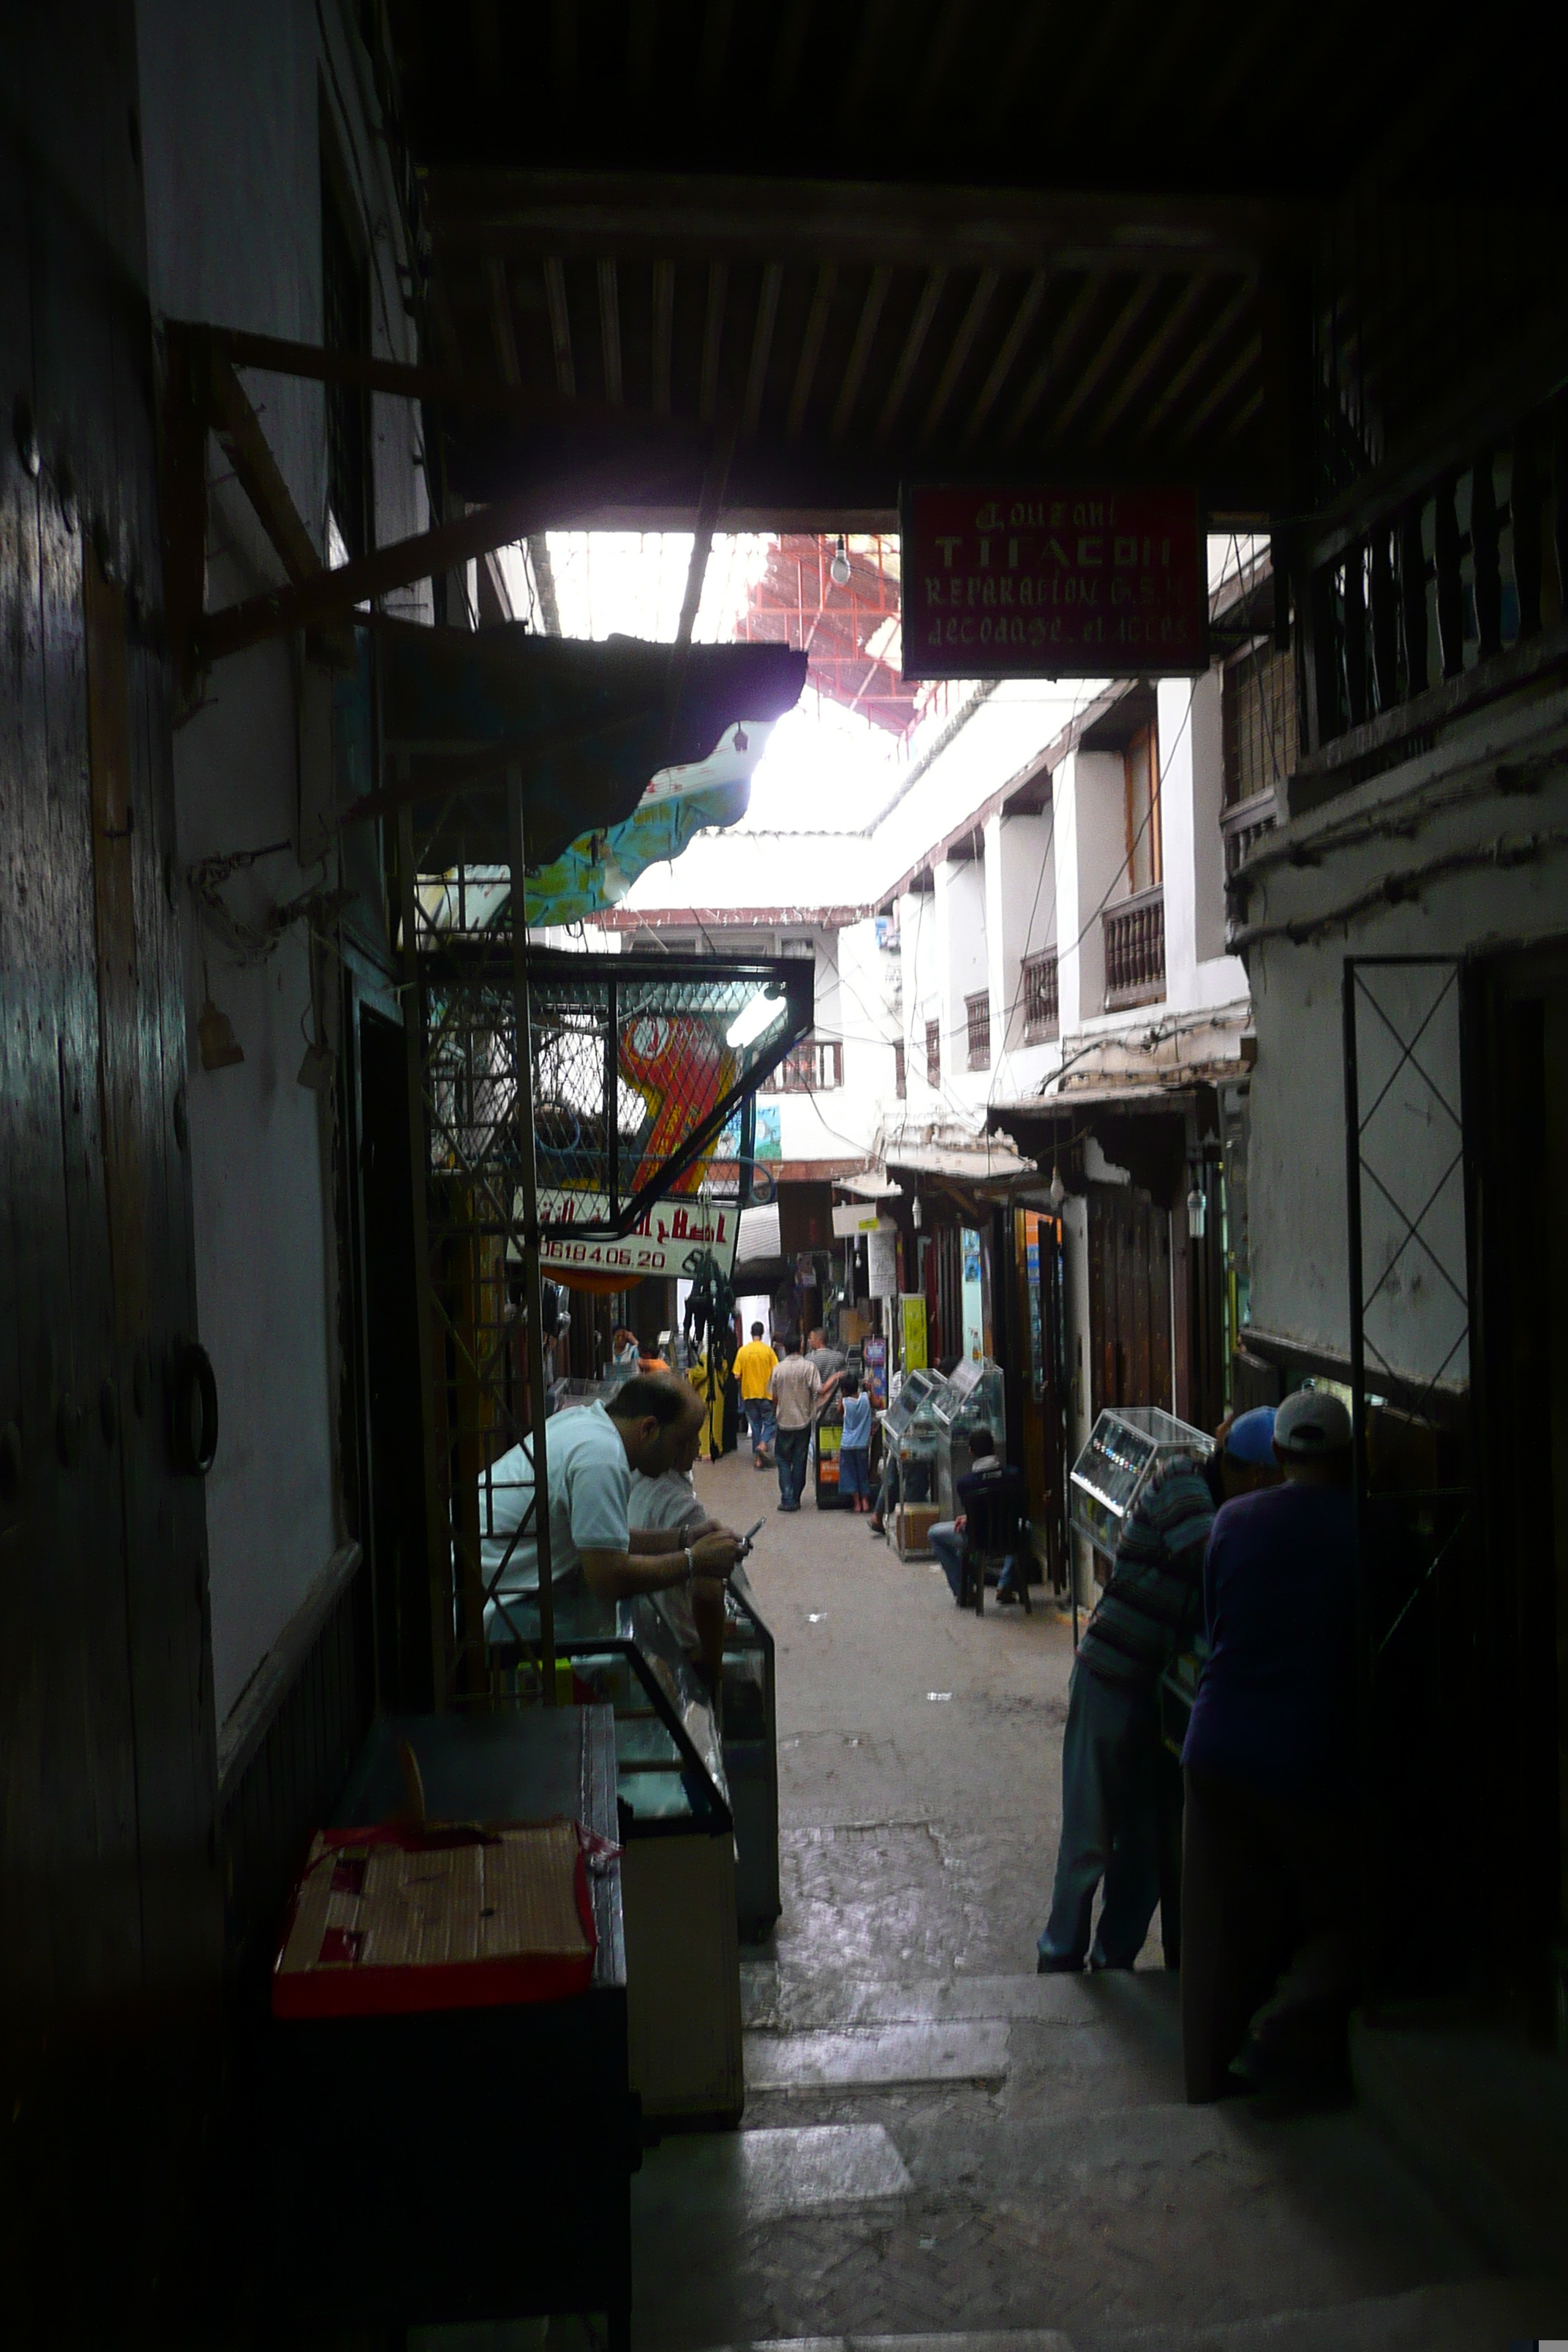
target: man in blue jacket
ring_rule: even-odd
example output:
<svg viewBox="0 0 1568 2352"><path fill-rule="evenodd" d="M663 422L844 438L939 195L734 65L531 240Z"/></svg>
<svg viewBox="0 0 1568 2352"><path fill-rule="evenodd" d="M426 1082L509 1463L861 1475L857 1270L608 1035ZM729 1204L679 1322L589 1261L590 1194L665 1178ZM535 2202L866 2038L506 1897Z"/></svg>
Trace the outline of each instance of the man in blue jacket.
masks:
<svg viewBox="0 0 1568 2352"><path fill-rule="evenodd" d="M1145 1938L1160 1893L1157 1685L1172 1659L1188 1644L1201 1619L1204 1553L1219 1501L1273 1476L1273 1412L1267 1407L1240 1416L1221 1431L1221 1444L1206 1462L1175 1454L1143 1490L1122 1534L1110 1577L1083 1634L1072 1672L1063 1751L1062 1825L1050 1916L1037 1945L1037 1969L1046 1973L1102 1968L1131 1969ZM1090 1950L1091 1905L1103 1878L1104 1898Z"/></svg>
<svg viewBox="0 0 1568 2352"><path fill-rule="evenodd" d="M1274 1446L1286 1484L1226 1504L1215 1519L1203 1573L1208 1652L1184 1743L1182 2009L1184 2071L1189 2101L1213 2100L1241 2080L1259 2084L1342 2073L1351 1979L1350 1892L1353 1880L1355 1528L1351 1486L1351 1422L1343 1404L1329 1391L1301 1391L1286 1399L1275 1418Z"/></svg>

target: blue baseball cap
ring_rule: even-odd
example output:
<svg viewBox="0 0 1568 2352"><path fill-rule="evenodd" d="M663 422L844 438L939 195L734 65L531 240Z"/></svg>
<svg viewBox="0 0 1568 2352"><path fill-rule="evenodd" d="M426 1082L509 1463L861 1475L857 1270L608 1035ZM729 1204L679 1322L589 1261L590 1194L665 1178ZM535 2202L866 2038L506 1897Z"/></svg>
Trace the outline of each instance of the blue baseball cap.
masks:
<svg viewBox="0 0 1568 2352"><path fill-rule="evenodd" d="M1232 1460L1246 1466L1269 1465L1274 1460L1273 1448L1276 1415L1274 1408L1266 1406L1249 1410L1236 1418L1226 1436L1225 1450Z"/></svg>

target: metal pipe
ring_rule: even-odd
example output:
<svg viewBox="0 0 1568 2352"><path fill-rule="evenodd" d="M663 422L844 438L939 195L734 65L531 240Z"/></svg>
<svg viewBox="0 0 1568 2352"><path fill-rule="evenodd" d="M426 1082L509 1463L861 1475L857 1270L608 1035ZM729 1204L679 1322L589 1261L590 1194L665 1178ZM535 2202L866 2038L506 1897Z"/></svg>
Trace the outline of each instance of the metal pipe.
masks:
<svg viewBox="0 0 1568 2352"><path fill-rule="evenodd" d="M544 1706L556 1705L556 1674L546 1428L547 1397L544 1373L541 1262L525 888L526 863L521 767L515 763L507 773L508 828L512 916L516 1109L524 1219L522 1257L527 1339L533 1483L533 1513L541 1633L541 1668Z"/></svg>

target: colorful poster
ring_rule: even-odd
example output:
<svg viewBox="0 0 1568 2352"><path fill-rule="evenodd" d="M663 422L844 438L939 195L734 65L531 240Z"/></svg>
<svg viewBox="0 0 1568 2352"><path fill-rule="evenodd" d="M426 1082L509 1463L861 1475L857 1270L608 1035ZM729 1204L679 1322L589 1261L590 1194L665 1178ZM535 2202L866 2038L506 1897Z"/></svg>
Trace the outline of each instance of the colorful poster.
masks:
<svg viewBox="0 0 1568 2352"><path fill-rule="evenodd" d="M968 1360L979 1362L984 1355L984 1288L981 1235L977 1230L961 1229L963 1352Z"/></svg>
<svg viewBox="0 0 1568 2352"><path fill-rule="evenodd" d="M900 1302L902 1369L905 1372L926 1368L928 1364L928 1345L926 1303L923 1293L900 1294Z"/></svg>
<svg viewBox="0 0 1568 2352"><path fill-rule="evenodd" d="M887 1363L888 1344L884 1337L875 1336L863 1342L862 1358L867 1387L875 1408L879 1411L886 1409L888 1398Z"/></svg>
<svg viewBox="0 0 1568 2352"><path fill-rule="evenodd" d="M1023 1216L1026 1236L1026 1266L1028 1311L1032 1394L1036 1402L1043 1402L1045 1391L1044 1339L1040 1286L1041 1265L1041 1218L1037 1213L1025 1211Z"/></svg>

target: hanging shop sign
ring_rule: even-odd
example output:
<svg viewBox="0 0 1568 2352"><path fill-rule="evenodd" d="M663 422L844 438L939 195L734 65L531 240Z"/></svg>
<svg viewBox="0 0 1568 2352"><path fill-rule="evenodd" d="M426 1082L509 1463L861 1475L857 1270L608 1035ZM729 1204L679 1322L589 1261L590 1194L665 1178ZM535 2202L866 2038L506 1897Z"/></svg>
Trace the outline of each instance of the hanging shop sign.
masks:
<svg viewBox="0 0 1568 2352"><path fill-rule="evenodd" d="M910 1293L899 1296L902 1366L905 1372L928 1367L928 1339L926 1301L922 1293Z"/></svg>
<svg viewBox="0 0 1568 2352"><path fill-rule="evenodd" d="M710 1255L727 1277L733 1271L740 1213L735 1203L710 1202L701 1198L657 1200L626 1234L616 1237L586 1232L580 1235L558 1230L574 1224L588 1226L607 1222L607 1202L603 1196L574 1191L540 1192L540 1221L548 1229L541 1249L541 1270L556 1280L574 1275L620 1275L628 1284L646 1277L691 1279L703 1255Z"/></svg>
<svg viewBox="0 0 1568 2352"><path fill-rule="evenodd" d="M907 679L1139 676L1194 673L1206 668L1206 569L1197 496L1194 488L906 485L902 496L902 675Z"/></svg>

